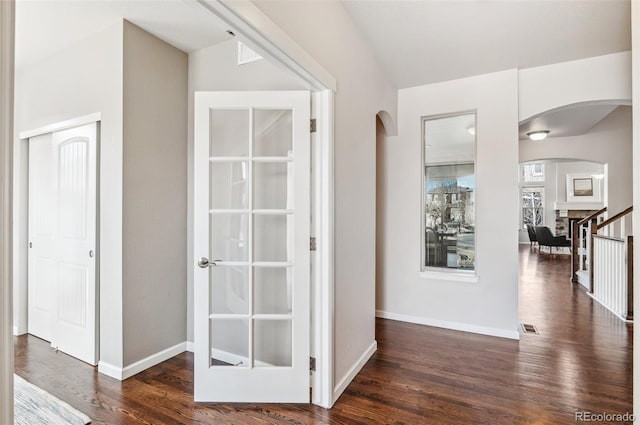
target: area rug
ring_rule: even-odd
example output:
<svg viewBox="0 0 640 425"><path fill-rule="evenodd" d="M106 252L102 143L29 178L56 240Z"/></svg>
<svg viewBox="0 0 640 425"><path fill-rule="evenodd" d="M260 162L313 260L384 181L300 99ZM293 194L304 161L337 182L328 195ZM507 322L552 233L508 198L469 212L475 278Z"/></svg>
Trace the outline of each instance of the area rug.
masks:
<svg viewBox="0 0 640 425"><path fill-rule="evenodd" d="M90 418L42 389L28 382L14 374L14 395L15 403L14 407L15 425L32 425L36 424L59 425L84 425L90 423Z"/></svg>

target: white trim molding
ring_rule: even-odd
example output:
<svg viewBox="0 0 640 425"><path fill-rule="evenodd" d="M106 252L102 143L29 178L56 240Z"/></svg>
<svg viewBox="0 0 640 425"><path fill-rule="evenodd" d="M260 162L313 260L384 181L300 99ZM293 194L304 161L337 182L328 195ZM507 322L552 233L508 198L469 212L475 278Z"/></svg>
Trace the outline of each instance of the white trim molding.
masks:
<svg viewBox="0 0 640 425"><path fill-rule="evenodd" d="M348 386L355 378L367 362L373 355L377 350L377 341L374 340L367 350L366 350L348 371L344 377L340 380L334 389L333 396L334 403L338 399Z"/></svg>
<svg viewBox="0 0 640 425"><path fill-rule="evenodd" d="M419 272L419 277L427 279L445 281L454 281L468 283L479 283L479 276L474 272L469 272L451 271L446 269L440 270L429 269Z"/></svg>
<svg viewBox="0 0 640 425"><path fill-rule="evenodd" d="M475 325L471 324L447 321L417 316L408 315L384 311L380 310L376 310L376 317L386 319L399 321L435 327L484 335L504 338L518 340L520 339L520 335L517 329L511 330L489 327Z"/></svg>
<svg viewBox="0 0 640 425"><path fill-rule="evenodd" d="M60 131L79 126L101 121L101 113L98 112L74 118L60 122L50 124L36 129L22 131L18 134L20 139L26 139L44 134Z"/></svg>
<svg viewBox="0 0 640 425"><path fill-rule="evenodd" d="M0 1L0 236L0 380L0 423L7 424L14 423L13 368L14 353L13 348L13 334L12 247L13 240L12 233L12 196L13 121L14 88L15 2L11 0Z"/></svg>
<svg viewBox="0 0 640 425"><path fill-rule="evenodd" d="M314 155L313 178L315 185L313 208L315 235L318 241L318 249L315 253L313 282L314 318L312 322L312 355L316 357L316 371L312 373L312 403L327 408L331 408L336 399L333 392L334 356L333 330L334 326L334 207L334 169L333 165L334 145L334 92L328 89L313 94L315 108L314 113L318 123Z"/></svg>
<svg viewBox="0 0 640 425"><path fill-rule="evenodd" d="M102 361L98 362L98 371L103 374L122 381L132 376L167 360L177 355L187 351L188 342L182 342L180 343L151 355L123 368L118 367Z"/></svg>
<svg viewBox="0 0 640 425"><path fill-rule="evenodd" d="M308 53L254 4L249 0L195 0L204 8L216 16L238 33L238 38L263 57L268 57L282 65L315 90L329 89L336 91L337 86L336 79L327 71Z"/></svg>

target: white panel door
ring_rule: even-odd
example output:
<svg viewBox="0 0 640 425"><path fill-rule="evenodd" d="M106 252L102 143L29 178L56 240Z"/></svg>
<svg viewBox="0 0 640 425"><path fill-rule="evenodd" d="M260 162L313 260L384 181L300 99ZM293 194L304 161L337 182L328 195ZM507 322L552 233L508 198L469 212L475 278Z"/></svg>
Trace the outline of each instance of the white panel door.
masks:
<svg viewBox="0 0 640 425"><path fill-rule="evenodd" d="M34 157L30 154L30 192L34 192L34 199L30 206L30 250L29 299L39 299L42 288L46 286L55 313L51 319L49 335L43 337L60 350L93 365L97 364L96 321L97 289L96 280L96 162L97 124L94 123L53 133L48 142L50 148L46 149L48 156ZM46 222L49 226L49 243L40 245L37 229L38 222ZM44 182L35 178L41 174L38 167L49 170L49 182ZM48 200L47 209L38 208L39 197ZM48 260L47 267L42 267L40 257ZM33 143L35 138L30 140L30 153L37 144Z"/></svg>
<svg viewBox="0 0 640 425"><path fill-rule="evenodd" d="M310 137L309 133L310 97L309 92L200 92L195 95L194 198L194 251L196 258L194 280L195 400L218 402L309 402L310 262L309 248L310 224Z"/></svg>
<svg viewBox="0 0 640 425"><path fill-rule="evenodd" d="M28 289L28 329L29 333L47 341L53 341L53 327L57 313L57 263L55 243L55 230L57 219L55 165L53 161L54 153L53 137L51 133L34 137L29 140L29 220Z"/></svg>

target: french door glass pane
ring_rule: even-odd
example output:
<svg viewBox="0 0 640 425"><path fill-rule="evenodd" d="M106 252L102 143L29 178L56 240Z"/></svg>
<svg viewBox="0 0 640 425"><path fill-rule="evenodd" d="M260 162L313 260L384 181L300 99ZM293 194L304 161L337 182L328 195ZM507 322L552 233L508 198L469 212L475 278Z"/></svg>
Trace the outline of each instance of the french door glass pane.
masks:
<svg viewBox="0 0 640 425"><path fill-rule="evenodd" d="M254 351L255 355L254 366L259 367L283 366L288 367L292 366L292 325L291 320L255 320L254 325L254 330L255 334L254 341Z"/></svg>
<svg viewBox="0 0 640 425"><path fill-rule="evenodd" d="M249 110L210 110L210 154L212 157L245 156L249 156Z"/></svg>
<svg viewBox="0 0 640 425"><path fill-rule="evenodd" d="M248 232L249 214L222 214L212 214L210 228L211 229L210 246L211 251L209 259L213 261L217 259L225 261L248 261Z"/></svg>
<svg viewBox="0 0 640 425"><path fill-rule="evenodd" d="M236 161L234 162L214 162L210 164L210 190L211 188L210 203L212 209L248 209L248 161Z"/></svg>
<svg viewBox="0 0 640 425"><path fill-rule="evenodd" d="M289 267L254 267L254 313L259 314L290 314L292 311L292 290L293 270Z"/></svg>
<svg viewBox="0 0 640 425"><path fill-rule="evenodd" d="M210 269L210 312L214 315L246 315L237 319L227 317L211 319L211 366L228 365L250 367L250 358L254 359L253 367L292 366L292 319L271 318L267 315L292 314L293 269L286 266L268 267L224 264L231 262L291 262L293 215L274 212L270 214L255 213L251 210L287 210L292 209L293 163L281 158L292 158L292 110L263 110L211 110L210 153L211 158L236 157L228 160L211 160L210 165L210 207L211 211L210 232L210 261L223 260L220 265ZM219 210L248 210L245 212L227 212ZM253 128L249 118L253 112ZM279 160L264 158L278 156ZM262 316L258 319L252 316L257 314Z"/></svg>
<svg viewBox="0 0 640 425"><path fill-rule="evenodd" d="M291 249L290 236L292 232L293 217L285 214L280 215L262 214L258 214L254 216L254 224L253 228L254 236L254 245L253 247L254 261L263 262L288 262L291 258Z"/></svg>
<svg viewBox="0 0 640 425"><path fill-rule="evenodd" d="M254 156L272 156L285 157L289 156L292 149L292 110L264 110L256 109L254 112L254 146L253 148Z"/></svg>
<svg viewBox="0 0 640 425"><path fill-rule="evenodd" d="M249 367L249 321L245 319L211 319L211 366L232 366Z"/></svg>
<svg viewBox="0 0 640 425"><path fill-rule="evenodd" d="M249 268L241 266L228 266L220 265L211 269L210 273L211 291L211 314L249 314Z"/></svg>
<svg viewBox="0 0 640 425"><path fill-rule="evenodd" d="M259 209L286 209L290 207L292 201L289 192L289 184L293 182L293 178L292 163L282 162L254 162L254 208Z"/></svg>

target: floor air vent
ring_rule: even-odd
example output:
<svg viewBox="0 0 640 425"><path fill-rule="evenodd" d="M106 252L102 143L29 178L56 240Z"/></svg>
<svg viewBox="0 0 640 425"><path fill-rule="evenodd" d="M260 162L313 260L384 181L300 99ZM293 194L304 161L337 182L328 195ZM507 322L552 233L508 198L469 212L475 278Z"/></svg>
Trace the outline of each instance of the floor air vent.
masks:
<svg viewBox="0 0 640 425"><path fill-rule="evenodd" d="M523 333L530 333L537 334L539 333L537 329L534 325L528 324L523 323L522 325L521 323L521 328Z"/></svg>

